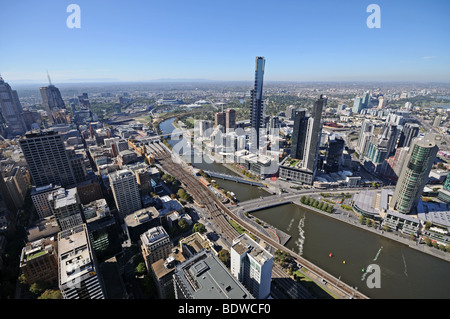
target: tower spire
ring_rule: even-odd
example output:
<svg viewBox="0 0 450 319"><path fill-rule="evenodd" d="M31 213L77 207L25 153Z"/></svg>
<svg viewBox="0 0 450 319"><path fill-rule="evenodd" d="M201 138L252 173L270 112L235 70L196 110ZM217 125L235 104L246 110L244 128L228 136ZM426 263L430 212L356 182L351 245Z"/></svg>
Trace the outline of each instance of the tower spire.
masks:
<svg viewBox="0 0 450 319"><path fill-rule="evenodd" d="M47 69L47 74L48 80L50 85L52 85L52 84L48 70Z"/></svg>

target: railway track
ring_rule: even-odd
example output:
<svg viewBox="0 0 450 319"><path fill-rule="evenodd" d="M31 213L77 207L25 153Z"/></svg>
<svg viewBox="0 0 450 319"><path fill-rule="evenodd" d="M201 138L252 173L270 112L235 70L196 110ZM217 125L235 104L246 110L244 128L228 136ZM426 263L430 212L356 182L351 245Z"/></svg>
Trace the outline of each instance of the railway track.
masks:
<svg viewBox="0 0 450 319"><path fill-rule="evenodd" d="M184 169L178 164L173 161L169 153L165 153L156 158L163 169L164 170L178 180L179 180L183 187L193 198L197 204L204 207L212 221L218 228L225 239L230 243L240 234L232 227L223 211L217 204L219 201L213 193L194 176L189 172Z"/></svg>

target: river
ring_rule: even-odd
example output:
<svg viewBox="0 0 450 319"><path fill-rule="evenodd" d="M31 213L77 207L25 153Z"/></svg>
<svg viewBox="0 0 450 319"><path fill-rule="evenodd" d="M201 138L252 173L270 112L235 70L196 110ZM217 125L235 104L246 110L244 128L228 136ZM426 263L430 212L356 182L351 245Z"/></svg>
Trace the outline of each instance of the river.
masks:
<svg viewBox="0 0 450 319"><path fill-rule="evenodd" d="M302 208L294 204L290 204L252 213L258 218L291 235L291 239L287 242L286 247L294 251L344 282L354 287L371 298L386 299L416 299L420 298L443 299L450 299L450 263L440 259L415 250L395 241L371 233L350 225ZM270 195L265 190L245 184L241 184L216 178L217 183L224 189L234 192L239 200L243 201L262 196ZM366 270L370 264L378 265L381 273L380 280L381 288L369 288L367 284L370 275ZM237 174L220 164L216 163L194 163L193 166L200 169L217 171L229 174ZM164 134L173 131L173 118L159 124ZM183 141L168 141L173 146ZM328 257L331 252L333 257Z"/></svg>

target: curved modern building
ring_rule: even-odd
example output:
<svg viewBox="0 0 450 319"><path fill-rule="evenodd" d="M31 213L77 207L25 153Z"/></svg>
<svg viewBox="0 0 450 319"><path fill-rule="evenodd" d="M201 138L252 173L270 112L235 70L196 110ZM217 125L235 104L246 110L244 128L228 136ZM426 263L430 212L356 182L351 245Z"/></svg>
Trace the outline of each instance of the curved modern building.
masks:
<svg viewBox="0 0 450 319"><path fill-rule="evenodd" d="M437 154L442 136L435 134L428 134L424 137L414 139L407 155L406 162L402 169L390 204L390 208L400 213L409 214L417 204L421 197L424 188L427 182L430 171Z"/></svg>

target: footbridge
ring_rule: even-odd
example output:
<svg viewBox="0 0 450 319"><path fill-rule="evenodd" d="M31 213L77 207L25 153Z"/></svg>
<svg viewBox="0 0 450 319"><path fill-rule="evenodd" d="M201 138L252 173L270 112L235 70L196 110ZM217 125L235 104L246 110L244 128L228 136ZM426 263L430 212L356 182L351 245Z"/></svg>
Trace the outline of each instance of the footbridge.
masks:
<svg viewBox="0 0 450 319"><path fill-rule="evenodd" d="M235 181L235 182L248 184L254 186L262 187L266 187L266 185L262 183L242 178L238 176L235 176L217 172L212 171L204 170L204 174L205 173L211 177L224 179L226 180Z"/></svg>

